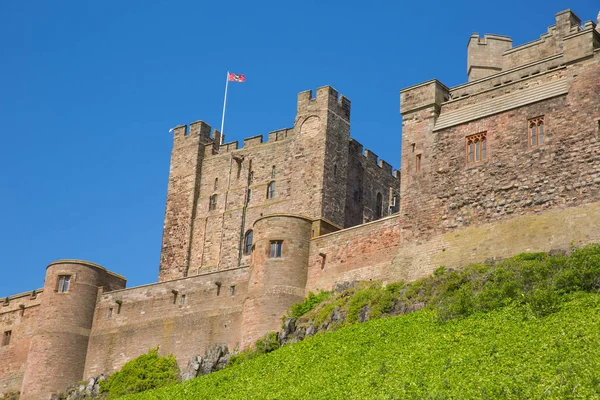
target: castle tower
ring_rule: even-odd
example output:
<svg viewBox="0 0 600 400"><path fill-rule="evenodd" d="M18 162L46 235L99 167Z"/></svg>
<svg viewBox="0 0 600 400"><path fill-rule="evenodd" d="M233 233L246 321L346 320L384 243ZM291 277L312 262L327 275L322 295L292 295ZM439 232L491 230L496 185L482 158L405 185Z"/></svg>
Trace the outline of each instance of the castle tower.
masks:
<svg viewBox="0 0 600 400"><path fill-rule="evenodd" d="M292 186L298 195L292 209L301 214L316 218L322 218L340 226L344 226L344 212L346 193L348 158L348 145L350 137L350 100L343 96L338 96L338 92L330 86L317 88L316 97L312 98L312 91L305 91L298 94L297 114L294 126L294 170Z"/></svg>
<svg viewBox="0 0 600 400"><path fill-rule="evenodd" d="M174 129L174 141L170 164L169 180L166 205L159 273L159 282L186 276L189 266L194 217L198 198L200 184L202 163L206 145L213 142L210 138L211 127L202 121L190 124L190 131L186 133L186 126L179 126Z"/></svg>
<svg viewBox="0 0 600 400"><path fill-rule="evenodd" d="M502 71L503 67L503 56L504 52L512 47L512 41L509 37L505 36L485 34L481 39L478 34L474 33L469 39L467 51L467 66L468 82L478 80Z"/></svg>
<svg viewBox="0 0 600 400"><path fill-rule="evenodd" d="M430 198L429 188L434 186L432 182L435 177L430 167L432 151L436 140L433 130L435 123L441 112L441 104L449 99L449 89L436 79L401 90L400 95L400 111L402 115L402 145L401 168L402 173L401 188L401 213L410 218L419 215L419 220L423 222L421 228L428 229L438 223L428 211L429 204L425 200Z"/></svg>
<svg viewBox="0 0 600 400"><path fill-rule="evenodd" d="M251 271L248 284L248 296L243 303L242 320L242 348L249 346L266 333L278 330L280 326L280 318L294 302L301 301L304 297L307 278L308 265L309 245L311 234L311 220L304 217L287 214L280 214L263 217L254 223L254 230L256 237L255 246L252 257Z"/></svg>
<svg viewBox="0 0 600 400"><path fill-rule="evenodd" d="M74 260L62 260L51 263L47 268L44 287L44 294L40 307L40 319L31 341L21 393L21 400L37 400L49 397L52 392L64 391L70 384L82 380L90 332L92 325L99 287L104 287L106 291L125 288L125 278L109 272L100 266L89 262Z"/></svg>

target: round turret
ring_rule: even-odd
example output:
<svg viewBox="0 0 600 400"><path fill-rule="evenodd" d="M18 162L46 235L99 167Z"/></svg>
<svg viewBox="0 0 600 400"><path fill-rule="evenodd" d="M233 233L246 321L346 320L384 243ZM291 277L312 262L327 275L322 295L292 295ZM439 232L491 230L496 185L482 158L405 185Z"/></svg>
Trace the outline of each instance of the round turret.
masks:
<svg viewBox="0 0 600 400"><path fill-rule="evenodd" d="M88 262L76 260L61 260L52 263L47 267L44 288L44 296L40 306L40 320L32 338L22 388L21 400L49 398L51 393L65 390L67 386L83 379L83 374L90 331L97 299L99 286L104 286L107 280L120 280L123 287L126 280L108 272L101 266Z"/></svg>
<svg viewBox="0 0 600 400"><path fill-rule="evenodd" d="M301 301L304 297L307 278L309 247L311 232L312 221L304 217L286 214L278 214L262 217L255 221L254 226L255 243L252 255L252 263L248 287L248 298L244 301L242 321L242 348L246 348L266 333L280 329L280 318L294 302Z"/></svg>

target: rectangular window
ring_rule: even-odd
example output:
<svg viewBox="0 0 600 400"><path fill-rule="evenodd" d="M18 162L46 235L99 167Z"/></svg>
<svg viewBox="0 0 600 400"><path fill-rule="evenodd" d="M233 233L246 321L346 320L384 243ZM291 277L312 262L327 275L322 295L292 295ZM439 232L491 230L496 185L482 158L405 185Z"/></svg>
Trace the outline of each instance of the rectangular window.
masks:
<svg viewBox="0 0 600 400"><path fill-rule="evenodd" d="M120 301L118 301L116 302L117 306L117 314L120 314L121 312L122 302Z"/></svg>
<svg viewBox="0 0 600 400"><path fill-rule="evenodd" d="M3 336L2 345L3 346L5 346L9 345L11 338L12 335L12 331L5 331Z"/></svg>
<svg viewBox="0 0 600 400"><path fill-rule="evenodd" d="M466 137L466 163L469 164L475 163L483 161L487 158L487 132L477 134Z"/></svg>
<svg viewBox="0 0 600 400"><path fill-rule="evenodd" d="M236 289L235 285L232 285L230 288L230 292L231 296L234 296L235 294L235 289Z"/></svg>
<svg viewBox="0 0 600 400"><path fill-rule="evenodd" d="M70 283L70 275L59 275L58 280L57 287L57 291L60 293L64 293L68 292Z"/></svg>
<svg viewBox="0 0 600 400"><path fill-rule="evenodd" d="M181 305L185 305L186 303L186 295L181 295L180 303Z"/></svg>
<svg viewBox="0 0 600 400"><path fill-rule="evenodd" d="M421 168L421 154L417 154L419 155L416 155L416 165L415 163L416 168L416 172L420 172Z"/></svg>
<svg viewBox="0 0 600 400"><path fill-rule="evenodd" d="M269 257L272 258L278 258L282 257L282 245L283 241L279 240L277 241L271 241L270 244L270 253Z"/></svg>
<svg viewBox="0 0 600 400"><path fill-rule="evenodd" d="M543 145L544 141L545 132L544 131L544 116L540 116L529 120L528 123L528 137L529 147L532 148L537 147Z"/></svg>
<svg viewBox="0 0 600 400"><path fill-rule="evenodd" d="M275 182L273 181L269 183L267 189L267 199L271 199L275 197Z"/></svg>
<svg viewBox="0 0 600 400"><path fill-rule="evenodd" d="M209 200L209 211L212 211L216 209L217 201L217 195L215 194L211 196Z"/></svg>
<svg viewBox="0 0 600 400"><path fill-rule="evenodd" d="M112 318L113 314L113 309L112 307L108 309L108 318Z"/></svg>

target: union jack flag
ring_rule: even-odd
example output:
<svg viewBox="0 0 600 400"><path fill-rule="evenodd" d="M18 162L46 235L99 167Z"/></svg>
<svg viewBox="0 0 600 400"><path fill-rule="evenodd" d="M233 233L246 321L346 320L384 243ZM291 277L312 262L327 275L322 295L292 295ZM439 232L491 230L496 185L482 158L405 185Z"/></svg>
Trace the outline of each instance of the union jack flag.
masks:
<svg viewBox="0 0 600 400"><path fill-rule="evenodd" d="M229 81L238 82L244 82L245 80L245 76L242 74L240 74L228 73L228 79Z"/></svg>

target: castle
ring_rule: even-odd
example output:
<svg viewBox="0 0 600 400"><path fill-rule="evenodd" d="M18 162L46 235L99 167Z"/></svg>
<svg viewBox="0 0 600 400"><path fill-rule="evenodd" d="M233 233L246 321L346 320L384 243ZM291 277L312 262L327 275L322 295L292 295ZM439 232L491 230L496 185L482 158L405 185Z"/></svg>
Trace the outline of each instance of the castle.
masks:
<svg viewBox="0 0 600 400"><path fill-rule="evenodd" d="M119 369L125 362L159 345L161 354L173 353L182 367L192 355L203 354L210 343L225 343L231 348L245 348L267 332L277 330L288 307L311 291L331 289L336 283L358 280L413 280L431 273L439 265L453 266L510 256L523 251L543 251L600 241L600 29L592 20L584 23L570 9L556 14L556 22L537 40L513 48L510 37L473 34L468 43L468 82L450 89L435 79L401 90L402 137L401 174L350 137L350 101L329 86L299 94L294 126L269 133L265 143L260 135L245 139L242 148L235 142L222 144L221 134L200 121L175 128L158 283L125 289L126 279L89 261L59 260L48 265L43 288L0 299L0 394L20 390L24 400L46 398L76 381Z"/></svg>

